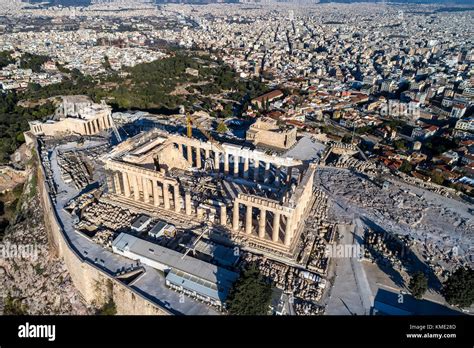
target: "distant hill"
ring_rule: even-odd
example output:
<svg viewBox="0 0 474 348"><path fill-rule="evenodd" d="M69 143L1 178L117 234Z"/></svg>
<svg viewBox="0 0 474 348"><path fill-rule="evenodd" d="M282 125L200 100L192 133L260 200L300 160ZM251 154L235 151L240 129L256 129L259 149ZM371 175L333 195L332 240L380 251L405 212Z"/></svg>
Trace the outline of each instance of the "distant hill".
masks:
<svg viewBox="0 0 474 348"><path fill-rule="evenodd" d="M408 3L429 4L462 5L473 5L474 8L473 0L385 0L386 3ZM349 3L366 2L379 3L384 2L384 0L320 0L320 3Z"/></svg>
<svg viewBox="0 0 474 348"><path fill-rule="evenodd" d="M391 3L410 3L433 4L460 5L473 5L473 0L392 0L386 0L384 2ZM181 3L198 4L221 3L235 3L239 0L156 0L156 3L160 4L167 3ZM90 4L92 0L48 0L52 5L75 6L86 6ZM369 2L377 3L385 0L325 0L319 0L320 3L346 3ZM42 2L45 0L30 0L30 2ZM291 3L293 0L282 0L281 2Z"/></svg>

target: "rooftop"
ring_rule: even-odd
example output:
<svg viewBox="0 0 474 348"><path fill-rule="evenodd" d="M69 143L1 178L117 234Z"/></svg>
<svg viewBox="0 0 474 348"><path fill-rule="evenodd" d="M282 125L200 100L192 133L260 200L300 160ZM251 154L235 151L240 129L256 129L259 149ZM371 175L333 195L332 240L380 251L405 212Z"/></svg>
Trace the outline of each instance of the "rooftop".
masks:
<svg viewBox="0 0 474 348"><path fill-rule="evenodd" d="M180 271L217 285L228 289L237 278L239 274L214 265L177 252L172 250L125 233L121 233L113 242L113 246L117 249L130 252L168 266L176 271Z"/></svg>

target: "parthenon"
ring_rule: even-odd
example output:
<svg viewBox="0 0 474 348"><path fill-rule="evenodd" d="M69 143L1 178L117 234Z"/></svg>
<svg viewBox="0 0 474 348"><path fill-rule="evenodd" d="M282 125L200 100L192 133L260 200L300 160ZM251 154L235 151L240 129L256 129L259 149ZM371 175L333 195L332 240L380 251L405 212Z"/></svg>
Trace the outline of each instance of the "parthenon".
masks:
<svg viewBox="0 0 474 348"><path fill-rule="evenodd" d="M264 250L291 257L301 232L304 215L311 206L314 174L316 165L291 158L263 152L258 150L232 144L204 141L158 130L153 130L134 137L119 145L104 159L107 176L108 193L111 198L125 204L139 206L151 212L163 210L192 217L198 221L211 223L221 235L248 247Z"/></svg>

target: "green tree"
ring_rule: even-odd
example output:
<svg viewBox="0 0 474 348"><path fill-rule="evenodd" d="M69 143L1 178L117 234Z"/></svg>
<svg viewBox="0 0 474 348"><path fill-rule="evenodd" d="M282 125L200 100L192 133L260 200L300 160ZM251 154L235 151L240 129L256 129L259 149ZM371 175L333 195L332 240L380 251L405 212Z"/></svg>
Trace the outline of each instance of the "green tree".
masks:
<svg viewBox="0 0 474 348"><path fill-rule="evenodd" d="M397 139L399 140L394 141L394 147L398 150L405 151L407 150L406 141L402 139Z"/></svg>
<svg viewBox="0 0 474 348"><path fill-rule="evenodd" d="M449 276L443 287L443 294L446 300L449 304L457 306L463 308L471 306L474 302L474 270L469 267L465 268L461 267Z"/></svg>
<svg viewBox="0 0 474 348"><path fill-rule="evenodd" d="M420 299L421 299L427 290L428 288L428 279L425 274L421 273L423 272L417 272L411 279L409 285L409 289L411 293L415 298Z"/></svg>
<svg viewBox="0 0 474 348"><path fill-rule="evenodd" d="M226 133L228 130L228 128L224 122L220 122L217 127L217 129L216 129L218 133Z"/></svg>
<svg viewBox="0 0 474 348"><path fill-rule="evenodd" d="M408 174L413 170L412 166L408 161L404 160L399 168L400 171Z"/></svg>
<svg viewBox="0 0 474 348"><path fill-rule="evenodd" d="M3 51L1 52L0 53L0 69L10 64L14 63L14 61L11 57L11 55L9 51Z"/></svg>
<svg viewBox="0 0 474 348"><path fill-rule="evenodd" d="M104 57L104 61L102 65L103 65L104 69L108 70L112 70L112 67L110 63L109 58L106 54Z"/></svg>
<svg viewBox="0 0 474 348"><path fill-rule="evenodd" d="M25 69L30 69L34 72L38 72L37 73L42 71L42 65L49 60L49 57L47 56L38 55L29 53L24 53L26 54L23 54L20 60L20 68Z"/></svg>
<svg viewBox="0 0 474 348"><path fill-rule="evenodd" d="M430 176L432 181L433 182L439 185L443 185L445 179L444 178L442 174L438 172L434 171L432 171Z"/></svg>
<svg viewBox="0 0 474 348"><path fill-rule="evenodd" d="M269 313L269 308L271 300L272 288L270 283L266 282L255 265L252 265L244 271L239 279L235 283L229 294L227 301L227 307L230 314L235 315L265 315Z"/></svg>

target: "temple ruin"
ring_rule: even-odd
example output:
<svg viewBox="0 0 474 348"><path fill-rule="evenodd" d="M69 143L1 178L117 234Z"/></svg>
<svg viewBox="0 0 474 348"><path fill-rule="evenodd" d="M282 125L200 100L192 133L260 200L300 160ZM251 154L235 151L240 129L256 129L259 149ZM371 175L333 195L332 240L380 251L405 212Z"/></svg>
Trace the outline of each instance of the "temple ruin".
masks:
<svg viewBox="0 0 474 348"><path fill-rule="evenodd" d="M316 165L298 160L238 145L196 139L155 129L138 135L120 144L104 157L107 179L108 197L116 203L140 208L153 216L159 216L164 210L170 213L190 217L194 220L212 225L213 238L280 257L293 258L305 220L305 216L311 208L314 199L313 190L313 181Z"/></svg>

